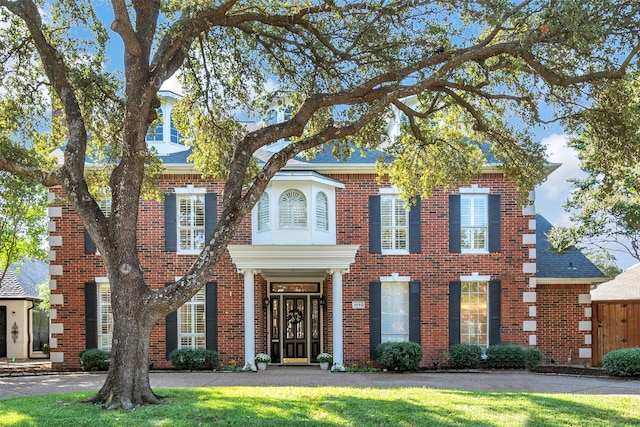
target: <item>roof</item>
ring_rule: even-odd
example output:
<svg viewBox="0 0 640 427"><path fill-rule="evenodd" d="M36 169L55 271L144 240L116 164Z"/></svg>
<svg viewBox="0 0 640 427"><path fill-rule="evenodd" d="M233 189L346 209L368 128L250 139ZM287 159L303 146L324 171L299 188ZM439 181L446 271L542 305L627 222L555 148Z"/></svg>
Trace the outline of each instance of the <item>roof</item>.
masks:
<svg viewBox="0 0 640 427"><path fill-rule="evenodd" d="M640 264L637 264L617 276L612 280L601 284L591 291L591 297L592 301L617 301L640 300Z"/></svg>
<svg viewBox="0 0 640 427"><path fill-rule="evenodd" d="M49 271L48 264L44 262L35 260L23 260L19 269L17 264L12 264L8 270L3 280L0 289L0 299L39 299L38 285L49 282Z"/></svg>
<svg viewBox="0 0 640 427"><path fill-rule="evenodd" d="M552 250L548 241L547 236L552 228L551 223L539 213L536 217L536 275L538 279L562 279L566 282L579 280L583 281L587 280L590 282L597 281L601 282L606 280L605 274L599 269L581 252L575 248L571 248L561 255L556 253Z"/></svg>

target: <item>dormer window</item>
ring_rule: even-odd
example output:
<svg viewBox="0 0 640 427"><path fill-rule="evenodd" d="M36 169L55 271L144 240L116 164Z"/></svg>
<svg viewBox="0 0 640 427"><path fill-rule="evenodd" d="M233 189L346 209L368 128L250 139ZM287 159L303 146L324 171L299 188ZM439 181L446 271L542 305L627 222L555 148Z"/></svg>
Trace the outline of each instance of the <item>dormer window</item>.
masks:
<svg viewBox="0 0 640 427"><path fill-rule="evenodd" d="M258 231L268 231L270 228L270 217L269 200L269 196L265 191L258 202L257 210L258 220L257 218L258 226Z"/></svg>
<svg viewBox="0 0 640 427"><path fill-rule="evenodd" d="M173 114L172 113L170 120L170 142L175 144L184 145L184 143L181 136L179 132L175 126L173 118Z"/></svg>
<svg viewBox="0 0 640 427"><path fill-rule="evenodd" d="M155 122L154 121L155 125L150 127L147 132L146 140L152 142L163 142L164 138L163 127L164 127L163 122L163 114L162 109L157 109L157 118Z"/></svg>
<svg viewBox="0 0 640 427"><path fill-rule="evenodd" d="M279 228L307 228L307 204L305 196L301 191L294 189L289 189L284 192L280 198L278 206L279 218Z"/></svg>
<svg viewBox="0 0 640 427"><path fill-rule="evenodd" d="M316 195L316 229L322 231L328 231L329 225L329 210L328 199L327 195L323 192L318 192Z"/></svg>

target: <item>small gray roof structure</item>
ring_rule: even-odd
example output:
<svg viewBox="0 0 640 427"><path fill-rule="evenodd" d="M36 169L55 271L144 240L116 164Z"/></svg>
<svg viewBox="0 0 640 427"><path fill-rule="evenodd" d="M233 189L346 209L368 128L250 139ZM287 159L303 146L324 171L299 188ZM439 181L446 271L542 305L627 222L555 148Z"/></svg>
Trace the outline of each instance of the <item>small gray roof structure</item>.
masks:
<svg viewBox="0 0 640 427"><path fill-rule="evenodd" d="M628 301L633 300L640 301L640 264L636 264L617 276L613 279L607 282L601 284L591 291L591 297L592 301Z"/></svg>
<svg viewBox="0 0 640 427"><path fill-rule="evenodd" d="M547 238L548 233L552 230L552 224L541 215L536 214L536 264L537 272L536 277L539 279L560 279L566 282L577 281L604 282L607 278L585 255L575 248L571 248L561 255L554 252L551 248Z"/></svg>
<svg viewBox="0 0 640 427"><path fill-rule="evenodd" d="M21 262L20 268L15 264L11 265L7 271L0 288L0 299L40 299L38 289L38 285L49 282L49 269L48 264L42 261L32 260L26 259Z"/></svg>

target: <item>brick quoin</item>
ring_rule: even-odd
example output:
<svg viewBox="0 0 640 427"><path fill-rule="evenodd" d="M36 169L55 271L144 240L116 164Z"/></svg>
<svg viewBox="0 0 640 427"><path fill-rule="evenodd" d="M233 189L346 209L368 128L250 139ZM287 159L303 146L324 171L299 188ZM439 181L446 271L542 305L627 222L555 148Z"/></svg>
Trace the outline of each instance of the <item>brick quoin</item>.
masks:
<svg viewBox="0 0 640 427"><path fill-rule="evenodd" d="M343 348L345 364L370 364L369 283L396 273L421 283L421 344L425 351L422 366L430 366L435 362L442 363L449 346L449 283L476 272L502 282L502 341L527 345L530 333L522 330L523 320L529 320L529 304L523 302L522 293L530 291L529 280L535 275L522 273L522 264L529 262L529 246L522 243L522 235L536 232L529 229L529 221L535 217L523 215L514 185L499 173L482 174L472 183L501 195L501 251L477 255L450 253L448 247L449 232L448 195L453 191L437 190L431 197L422 199L421 210L422 252L403 255L386 255L368 252L368 197L379 193L380 187L389 187L388 181L378 185L376 174L326 174L346 186L336 189L336 237L338 245L360 245L355 260L343 277ZM63 323L64 334L51 334L57 343L51 351L64 353L64 363L54 363L56 369L76 370L80 368L78 353L85 348L85 330L84 283L107 276L100 255L84 253L83 226L78 217L64 201L61 189L53 188L57 200L53 205L62 207L62 216L50 219L56 223L52 236L62 236L63 244L56 248L56 264L62 265L63 275L53 277L58 282L52 293L64 295L64 304L51 304L58 314L51 323ZM227 252L216 267L210 279L217 283L218 352L224 364L234 360L239 364L244 362L244 312L243 279ZM162 201L144 200L140 203L138 235L141 261L147 284L154 289L164 287L166 282L184 274L196 257L164 251L164 218ZM567 307L566 300L577 300L577 294L588 292L588 285L554 290L545 289L543 299L538 301L538 343L547 358L566 358L566 348L579 348L580 336L571 330L565 336L575 335L569 342L560 338L566 329L577 328L581 307ZM267 291L267 281L258 274L255 278L255 352L268 352L267 331L267 311L262 304ZM191 185L221 194L221 182L204 181L199 174L163 175L159 180L161 193ZM328 303L322 313L324 351L334 352L331 308L333 301L331 275L327 275L322 287ZM152 332L150 355L154 368L167 368L171 366L166 359L165 324L162 319ZM246 217L231 244L251 245L251 217ZM365 302L365 309L352 308L353 301ZM218 201L218 216L222 207Z"/></svg>

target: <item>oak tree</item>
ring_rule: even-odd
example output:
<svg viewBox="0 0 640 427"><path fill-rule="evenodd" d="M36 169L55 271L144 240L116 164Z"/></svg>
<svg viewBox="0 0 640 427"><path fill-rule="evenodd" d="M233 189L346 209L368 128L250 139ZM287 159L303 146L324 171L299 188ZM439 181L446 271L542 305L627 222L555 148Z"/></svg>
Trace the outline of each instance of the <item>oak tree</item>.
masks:
<svg viewBox="0 0 640 427"><path fill-rule="evenodd" d="M590 95L592 82L621 77L640 49L640 5L635 2L576 0L552 2L545 0L374 0L295 0L288 2L264 0L179 1L175 0L112 0L110 11L82 1L0 0L0 110L16 124L0 146L0 169L38 181L45 186L62 186L68 201L93 238L105 264L111 288L114 328L110 370L105 383L93 400L115 409L159 401L149 386L148 361L150 332L159 320L185 303L206 283L243 217L250 211L275 173L300 152L311 154L323 144L340 156L357 147L367 150L383 146L395 161L381 168L408 196L470 179L484 164L488 155L526 192L543 179L543 150L527 130L534 124L554 120L556 114L538 109L542 103L560 108ZM196 167L208 176L225 178L221 215L211 238L183 278L163 289L153 289L146 283L136 241L138 203L159 167L145 143L145 134L157 116L159 87L174 74L180 78L185 94L181 104L181 123L187 143L193 146ZM238 124L237 111L256 111L284 99L293 112L287 121L247 132ZM110 190L112 213L106 218L98 206L91 182L100 176L84 166L87 155L99 159ZM263 163L256 163L252 154L265 145L285 138L291 142ZM403 135L389 142L382 132L394 111L401 118ZM47 153L63 148L63 163L52 165ZM50 131L43 132L37 121L51 120ZM110 64L115 49L123 63Z"/></svg>

